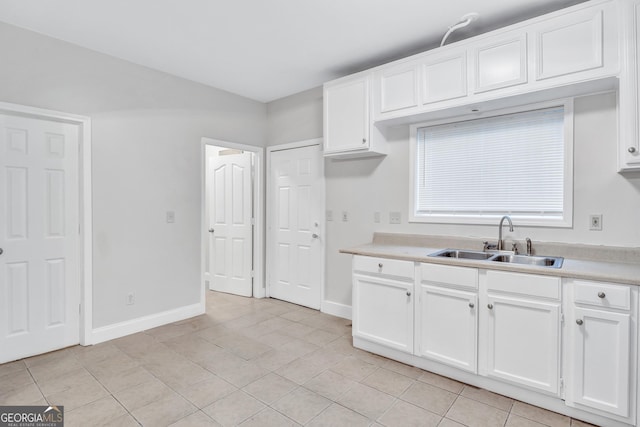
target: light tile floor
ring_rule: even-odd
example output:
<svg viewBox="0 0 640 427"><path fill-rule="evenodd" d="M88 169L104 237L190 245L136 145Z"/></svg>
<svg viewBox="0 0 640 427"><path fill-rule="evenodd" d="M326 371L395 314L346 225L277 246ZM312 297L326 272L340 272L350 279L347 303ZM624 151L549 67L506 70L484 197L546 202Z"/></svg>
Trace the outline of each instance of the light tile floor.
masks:
<svg viewBox="0 0 640 427"><path fill-rule="evenodd" d="M582 422L356 349L352 346L350 321L277 300L246 298L212 292L207 294L207 314L94 346L70 348L6 364L0 365L0 405L64 404L66 426L232 426L439 426L443 427L472 426L538 427L543 426L589 426Z"/></svg>

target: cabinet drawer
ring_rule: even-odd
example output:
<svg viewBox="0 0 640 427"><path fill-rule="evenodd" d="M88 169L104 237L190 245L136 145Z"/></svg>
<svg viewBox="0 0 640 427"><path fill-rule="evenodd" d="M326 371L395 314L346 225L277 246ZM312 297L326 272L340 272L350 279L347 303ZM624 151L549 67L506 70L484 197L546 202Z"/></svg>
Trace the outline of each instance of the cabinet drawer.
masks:
<svg viewBox="0 0 640 427"><path fill-rule="evenodd" d="M478 270L475 268L457 267L433 264L421 264L421 280L424 282L432 282L445 284L465 287L474 289L478 289Z"/></svg>
<svg viewBox="0 0 640 427"><path fill-rule="evenodd" d="M354 256L353 263L353 270L359 272L381 274L401 277L413 280L415 273L415 267L413 262L400 260L361 256Z"/></svg>
<svg viewBox="0 0 640 427"><path fill-rule="evenodd" d="M605 284L596 282L574 281L574 303L579 304L591 305L603 308L610 308L626 310L630 310L631 305L630 298L630 288L622 285Z"/></svg>
<svg viewBox="0 0 640 427"><path fill-rule="evenodd" d="M534 296L559 300L561 295L560 279L556 277L544 276L529 274L488 270L486 274L487 280L487 289L507 293Z"/></svg>

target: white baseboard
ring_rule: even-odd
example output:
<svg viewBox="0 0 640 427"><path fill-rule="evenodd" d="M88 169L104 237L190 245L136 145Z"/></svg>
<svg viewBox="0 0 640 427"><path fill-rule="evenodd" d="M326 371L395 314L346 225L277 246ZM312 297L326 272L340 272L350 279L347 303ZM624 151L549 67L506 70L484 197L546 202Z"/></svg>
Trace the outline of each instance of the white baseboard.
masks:
<svg viewBox="0 0 640 427"><path fill-rule="evenodd" d="M91 334L91 344L96 344L125 336L174 322L183 320L206 313L204 304L197 303L195 304L183 307L118 323L94 329Z"/></svg>
<svg viewBox="0 0 640 427"><path fill-rule="evenodd" d="M321 312L335 316L340 317L351 320L352 318L352 308L350 305L346 305L326 300L324 300L321 305Z"/></svg>

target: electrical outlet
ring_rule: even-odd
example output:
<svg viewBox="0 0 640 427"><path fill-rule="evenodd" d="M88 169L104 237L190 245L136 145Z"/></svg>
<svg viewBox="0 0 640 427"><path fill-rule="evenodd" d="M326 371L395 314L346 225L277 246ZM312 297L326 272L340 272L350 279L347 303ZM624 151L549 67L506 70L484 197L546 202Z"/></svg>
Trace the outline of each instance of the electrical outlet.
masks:
<svg viewBox="0 0 640 427"><path fill-rule="evenodd" d="M400 224L401 222L401 213L399 212L390 212L389 215L389 223L392 224Z"/></svg>
<svg viewBox="0 0 640 427"><path fill-rule="evenodd" d="M173 211L167 211L166 214L166 222L169 223L174 223L175 221L175 212Z"/></svg>
<svg viewBox="0 0 640 427"><path fill-rule="evenodd" d="M381 213L379 212L374 212L374 223L380 223L381 221Z"/></svg>
<svg viewBox="0 0 640 427"><path fill-rule="evenodd" d="M129 293L127 296L127 305L134 305L135 301L135 297L134 293Z"/></svg>
<svg viewBox="0 0 640 427"><path fill-rule="evenodd" d="M602 229L602 222L603 218L602 214L593 214L589 216L589 229L592 231L601 231Z"/></svg>
<svg viewBox="0 0 640 427"><path fill-rule="evenodd" d="M342 221L344 222L348 222L349 220L349 215L347 211L343 211L342 214Z"/></svg>
<svg viewBox="0 0 640 427"><path fill-rule="evenodd" d="M326 221L333 221L333 211L331 210L327 210L326 213Z"/></svg>

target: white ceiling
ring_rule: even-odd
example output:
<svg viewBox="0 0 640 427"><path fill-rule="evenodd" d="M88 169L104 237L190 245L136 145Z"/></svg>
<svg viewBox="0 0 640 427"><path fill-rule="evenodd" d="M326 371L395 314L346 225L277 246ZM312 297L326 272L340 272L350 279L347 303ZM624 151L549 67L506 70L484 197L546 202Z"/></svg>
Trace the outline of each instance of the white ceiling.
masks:
<svg viewBox="0 0 640 427"><path fill-rule="evenodd" d="M240 0L0 0L0 20L18 26L155 69L260 101L267 102L317 86L328 80L437 46L447 29L466 13L479 12L480 19L452 36L453 41L571 5L584 0Z"/></svg>

